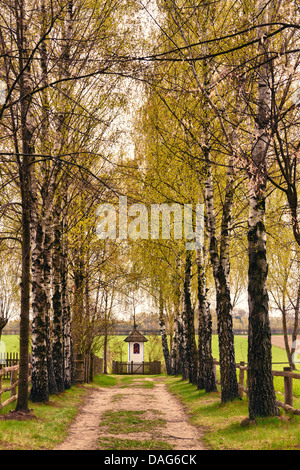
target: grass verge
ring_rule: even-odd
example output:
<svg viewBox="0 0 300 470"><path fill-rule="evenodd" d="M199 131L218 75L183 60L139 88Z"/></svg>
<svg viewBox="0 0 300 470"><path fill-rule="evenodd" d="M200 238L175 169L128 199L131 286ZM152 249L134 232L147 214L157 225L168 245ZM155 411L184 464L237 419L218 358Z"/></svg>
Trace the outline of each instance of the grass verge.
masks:
<svg viewBox="0 0 300 470"><path fill-rule="evenodd" d="M181 379L182 378L169 377L167 380L168 387L171 392L180 399L185 406L188 413L193 424L202 427L204 434L204 442L209 449L216 450L300 450L300 417L287 414L281 411L280 418L258 419L257 424L248 426L241 426L241 422L248 417L248 402L246 398L225 404L221 404L219 392L207 394L203 391L198 391L196 387Z"/></svg>
<svg viewBox="0 0 300 470"><path fill-rule="evenodd" d="M70 424L73 420L77 412L80 405L86 397L90 387L86 386L76 386L56 396L51 396L49 403L43 404L30 404L34 418L30 420L20 421L10 419L9 411L15 409L15 404L11 404L10 407L5 408L0 416L0 450L50 450L65 439Z"/></svg>

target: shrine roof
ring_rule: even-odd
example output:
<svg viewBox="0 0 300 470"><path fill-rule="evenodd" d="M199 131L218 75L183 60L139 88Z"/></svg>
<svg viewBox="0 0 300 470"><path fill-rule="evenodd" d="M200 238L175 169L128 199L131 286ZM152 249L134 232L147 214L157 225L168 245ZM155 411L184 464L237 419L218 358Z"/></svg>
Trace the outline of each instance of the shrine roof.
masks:
<svg viewBox="0 0 300 470"><path fill-rule="evenodd" d="M148 339L135 329L131 332L131 334L123 341L128 342L148 342Z"/></svg>

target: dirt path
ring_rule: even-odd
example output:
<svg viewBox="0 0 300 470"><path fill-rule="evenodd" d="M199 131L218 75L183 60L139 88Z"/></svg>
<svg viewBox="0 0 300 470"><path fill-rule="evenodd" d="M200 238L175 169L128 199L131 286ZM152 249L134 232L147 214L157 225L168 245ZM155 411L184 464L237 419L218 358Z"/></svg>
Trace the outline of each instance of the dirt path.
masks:
<svg viewBox="0 0 300 470"><path fill-rule="evenodd" d="M181 403L168 391L163 379L143 378L134 381L131 385L124 388L119 386L108 388L99 388L92 391L70 428L68 438L54 450L102 450L98 440L114 438L122 439L155 440L166 442L176 450L205 450L201 440L201 434L198 428L188 423L188 418ZM163 419L167 425L157 427L149 431L143 431L143 425L139 426L138 432L123 434L121 428L119 434L110 434L106 427L101 425L106 411L112 413L123 410L145 411L144 418L151 420ZM142 386L145 380L154 382L153 389Z"/></svg>

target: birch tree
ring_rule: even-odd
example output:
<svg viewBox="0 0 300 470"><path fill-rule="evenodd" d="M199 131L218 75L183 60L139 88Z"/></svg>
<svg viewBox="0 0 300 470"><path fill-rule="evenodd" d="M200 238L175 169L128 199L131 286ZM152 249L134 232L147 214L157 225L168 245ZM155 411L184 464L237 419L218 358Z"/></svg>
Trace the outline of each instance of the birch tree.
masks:
<svg viewBox="0 0 300 470"><path fill-rule="evenodd" d="M164 359L165 359L166 371L168 375L171 375L171 360L170 351L168 343L168 339L166 331L165 317L164 312L164 301L162 292L160 289L159 296L159 321L161 333L162 344Z"/></svg>
<svg viewBox="0 0 300 470"><path fill-rule="evenodd" d="M19 186L21 206L21 254L22 258L20 308L20 356L19 389L16 412L29 413L28 400L29 354L29 326L30 304L30 266L31 248L30 231L31 209L31 168L34 161L34 155L35 151L33 137L35 123L32 114L32 78L29 66L28 54L29 46L25 31L28 26L27 2L15 2L10 9L3 5L2 13L9 26L15 33L12 43L8 42L12 35L5 36L1 28L1 52L5 58L3 67L6 84L6 98L2 104L1 111L2 120L7 124L11 118L11 126L5 127L12 130L10 136L12 141L9 147L13 152L13 160L17 167L17 172L20 182ZM20 121L20 132L17 125L17 110L11 106L8 113L6 106L15 99L19 105L18 117ZM11 49L11 43L18 52L18 59L8 58L8 53Z"/></svg>
<svg viewBox="0 0 300 470"><path fill-rule="evenodd" d="M212 321L209 303L207 297L207 283L205 270L207 269L207 262L205 259L205 252L204 247L200 250L197 250L197 269L198 291L199 326L198 335L198 366L197 385L200 390L204 389L208 393L217 391L216 379L214 371L214 364L212 352Z"/></svg>
<svg viewBox="0 0 300 470"><path fill-rule="evenodd" d="M266 231L265 226L268 153L269 141L268 126L270 121L271 103L271 97L269 81L268 42L264 40L265 30L262 26L258 31L260 40L258 50L259 61L257 75L257 109L254 136L254 141L251 158L251 166L249 180L249 217L248 221L249 261L249 283L248 287L249 305L248 365L249 409L249 419L254 419L258 416L264 417L278 415L272 373L271 338L269 319L269 307L267 287L267 279L268 267L266 253ZM262 23L267 23L267 7L264 1L260 1L257 6L258 19Z"/></svg>
<svg viewBox="0 0 300 470"><path fill-rule="evenodd" d="M19 390L16 411L21 411L28 412L28 387L29 365L29 322L30 300L30 267L31 245L31 216L33 196L33 184L32 177L35 159L35 150L33 136L35 128L35 122L33 117L32 100L31 92L33 88L31 71L28 66L24 72L24 70L28 54L29 43L25 33L28 26L28 17L27 4L23 2L17 5L15 11L18 24L17 27L17 43L19 58L19 70L22 75L20 78L20 102L21 126L22 156L17 155L17 161L19 165L22 203L22 279L21 302L20 345L20 355Z"/></svg>
<svg viewBox="0 0 300 470"><path fill-rule="evenodd" d="M176 39L183 62L186 66L185 75L189 77L189 82L185 81L183 87L185 96L196 97L201 107L201 112L195 112L195 107L187 108L186 103L182 104L188 116L188 120L181 121L181 125L189 136L189 140L194 142L194 154L186 162L198 176L200 184L199 195L205 202L207 218L207 229L209 241L209 251L215 283L218 324L222 394L222 401L226 402L239 396L236 373L234 343L232 328L232 311L229 273L230 275L229 249L232 207L233 207L236 174L234 175L232 158L235 154L236 137L233 129L228 126L230 122L223 104L218 93L213 97L211 91L217 86L214 82L214 71L211 67L209 59L205 60L199 65L192 60L201 51L204 57L209 56L210 51L205 40L209 35L209 24L213 24L218 14L215 5L207 4L201 11L201 18L198 14L198 6L192 2L190 9L181 8L176 2L171 2L168 11L169 27L177 32ZM220 226L220 237L217 232L217 226L212 165L218 165L218 160L210 149L215 142L209 137L216 134L216 126L218 120L223 135L222 139L228 149L231 159L223 163L228 167L224 191L223 206ZM203 46L198 48L192 47L195 30L203 40ZM201 154L198 158L196 147ZM201 186L206 188L202 192Z"/></svg>

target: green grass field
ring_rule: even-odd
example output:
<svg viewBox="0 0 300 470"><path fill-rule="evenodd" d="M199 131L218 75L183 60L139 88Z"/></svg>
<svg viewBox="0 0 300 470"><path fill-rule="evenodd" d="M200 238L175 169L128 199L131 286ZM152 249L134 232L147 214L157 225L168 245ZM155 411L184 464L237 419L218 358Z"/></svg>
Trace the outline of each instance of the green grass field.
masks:
<svg viewBox="0 0 300 470"><path fill-rule="evenodd" d="M248 345L246 336L235 336L235 344L236 362L239 363L241 361L247 362L247 349ZM287 358L285 350L273 345L272 350L273 370L283 370L283 367L287 366ZM160 338L158 337L150 339L146 344L145 353L146 361L151 353L150 348L153 347L152 357L155 353L155 357L151 360L163 360ZM5 343L7 352L19 351L19 337L16 335L4 335L1 340ZM113 350L120 351L120 346L124 348L123 354L124 354L123 360L126 360L127 345L124 341L125 337L113 336L110 340L110 348L113 354ZM278 400L282 401L283 399L284 387L283 378L279 377L274 377L274 383L276 392L278 392ZM300 380L294 380L293 383L295 402L295 407L300 408ZM212 339L212 348L214 358L218 359L219 357L218 337L215 334ZM120 360L118 356L114 360Z"/></svg>
<svg viewBox="0 0 300 470"><path fill-rule="evenodd" d="M120 355L120 347L122 347L122 360L127 361L127 344L124 342L125 336L112 336L109 342L109 346L113 360L121 360ZM149 342L145 344L145 360L161 360L163 363L163 357L160 338L156 337L155 339L151 338ZM248 345L246 336L235 336L235 346L236 362L238 363L241 361L247 362L247 349ZM272 360L274 364L273 369L276 370L283 370L283 367L287 366L287 356L285 350L275 346L272 346ZM7 352L19 352L19 336L15 335L3 335L2 340L5 344ZM219 354L218 339L217 335L213 335L212 344L213 357L217 359L219 358Z"/></svg>
<svg viewBox="0 0 300 470"><path fill-rule="evenodd" d="M19 336L17 335L2 335L1 340L1 341L5 343L6 352L19 352Z"/></svg>
<svg viewBox="0 0 300 470"><path fill-rule="evenodd" d="M112 360L121 361L127 361L127 344L124 342L125 336L111 336L109 342L109 348L112 356ZM156 338L150 337L148 343L145 343L145 361L158 360L163 361L163 356L160 337L156 336ZM247 352L248 344L246 336L235 336L235 346L236 362L238 363L241 361L247 362ZM287 366L287 356L285 350L275 346L273 346L272 351L274 370L282 370L284 366ZM217 359L219 358L218 336L213 334L212 341L212 345L213 357ZM286 363L284 364L276 364L278 363Z"/></svg>

